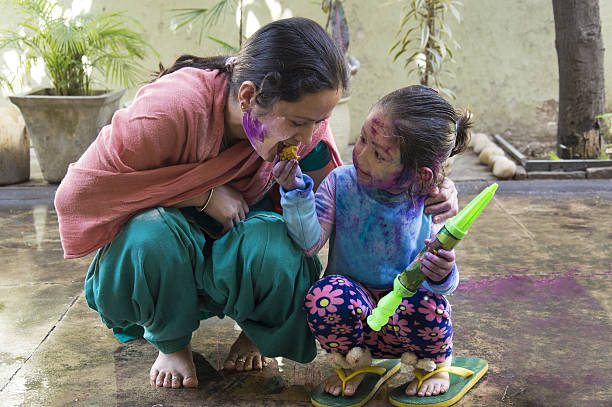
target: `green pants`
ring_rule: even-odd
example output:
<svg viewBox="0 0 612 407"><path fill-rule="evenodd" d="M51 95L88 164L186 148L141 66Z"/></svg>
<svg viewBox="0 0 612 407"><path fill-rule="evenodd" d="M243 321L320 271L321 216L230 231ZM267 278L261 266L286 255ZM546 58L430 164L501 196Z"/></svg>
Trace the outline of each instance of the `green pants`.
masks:
<svg viewBox="0 0 612 407"><path fill-rule="evenodd" d="M316 355L315 343L307 324L303 303L308 288L320 277L321 265L317 257L307 258L290 239L281 216L271 212L250 212L247 220L240 223L220 239L208 242L204 233L195 225L189 222L178 209L157 207L143 212L133 217L113 241L99 250L90 267L85 283L85 292L88 305L99 313L103 322L115 330L127 329L133 332L144 331L144 337L165 354L181 350L190 342L192 332L198 328L200 319L213 315L226 315L236 321L262 354L269 357L281 356L303 363L311 361Z"/></svg>

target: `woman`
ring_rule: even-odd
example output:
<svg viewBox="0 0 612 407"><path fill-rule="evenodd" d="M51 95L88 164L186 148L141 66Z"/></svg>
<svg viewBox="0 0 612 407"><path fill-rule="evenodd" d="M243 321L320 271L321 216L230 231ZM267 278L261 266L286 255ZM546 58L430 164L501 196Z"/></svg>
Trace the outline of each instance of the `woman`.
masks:
<svg viewBox="0 0 612 407"><path fill-rule="evenodd" d="M198 58L184 55L152 82L140 89L130 107L116 112L111 124L102 129L100 135L77 162L71 165L55 196L65 258L79 257L99 249L86 278L85 289L88 305L99 313L104 323L123 341L142 335L160 351L150 373L152 385L167 387L194 387L198 384L190 346L191 334L205 317L226 315L235 320L243 330L231 349L223 368L241 370L260 369L271 357L282 356L301 362L311 361L317 353L301 304L309 287L320 276L321 266L317 258L305 258L288 237L282 217L274 212L279 202L271 171L273 158L287 145L299 146L301 168L318 183L341 162L327 121L347 84L347 73L343 55L323 29L313 21L300 17L273 22L261 28L246 42L237 57ZM441 220L457 213L456 192L451 182L448 190L432 195L430 210L441 213Z"/></svg>

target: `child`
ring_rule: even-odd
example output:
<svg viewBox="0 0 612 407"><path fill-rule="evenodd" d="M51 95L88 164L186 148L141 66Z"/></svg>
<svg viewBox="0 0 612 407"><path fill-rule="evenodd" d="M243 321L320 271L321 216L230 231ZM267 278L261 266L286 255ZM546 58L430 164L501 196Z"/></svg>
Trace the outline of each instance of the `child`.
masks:
<svg viewBox="0 0 612 407"><path fill-rule="evenodd" d="M365 322L378 300L392 289L394 279L442 227L423 212L425 196L443 180L443 164L448 158L464 150L468 142L471 114L460 114L432 89L424 86L411 86L389 93L372 107L353 150L353 164L336 168L322 183L315 196L312 191L312 180L302 175L296 160L285 161L275 160L274 175L281 186L283 212L290 235L307 256L314 256L330 238L329 258L325 276L312 286L305 300L309 326L323 348L328 352L337 366L347 369L325 379L321 387L329 396L354 395L365 374L348 375L358 369L370 365L372 358L385 359L402 358L403 363L427 371L450 365L452 350L451 308L444 295L453 292L459 280L453 251L438 250L437 255L429 253L422 259L422 270L427 278L415 295L404 299L397 311L380 332L372 331ZM448 372L437 372L425 380L417 390L417 380L410 383L405 390L406 395L430 396L445 393L449 387ZM399 368L399 362L395 361L391 374Z"/></svg>

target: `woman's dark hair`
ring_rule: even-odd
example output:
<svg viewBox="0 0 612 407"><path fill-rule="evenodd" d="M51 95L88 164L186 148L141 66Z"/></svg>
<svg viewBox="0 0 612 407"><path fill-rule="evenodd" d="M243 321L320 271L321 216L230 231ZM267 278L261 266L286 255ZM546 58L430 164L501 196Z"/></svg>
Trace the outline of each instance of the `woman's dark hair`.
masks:
<svg viewBox="0 0 612 407"><path fill-rule="evenodd" d="M252 81L257 88L256 103L265 110L278 101L294 102L306 93L315 93L327 89L346 89L348 82L348 70L343 54L325 30L317 23L309 19L296 17L274 21L264 26L254 33L244 44L233 63L226 65L228 56L201 58L190 55L182 55L167 70L161 65L157 77L173 72L184 67L193 67L201 69L217 69L230 72L229 87L234 94L244 81Z"/></svg>
<svg viewBox="0 0 612 407"><path fill-rule="evenodd" d="M469 141L472 115L470 111L462 112L457 111L433 89L423 85L416 85L399 89L384 96L373 108L379 107L389 120L392 126L393 135L399 139L401 161L405 167L401 177L405 179L416 173L419 168L426 167L431 169L434 175L430 185L421 185L419 191L429 191L435 185L439 185L444 177L444 171L443 164L448 158L465 150Z"/></svg>

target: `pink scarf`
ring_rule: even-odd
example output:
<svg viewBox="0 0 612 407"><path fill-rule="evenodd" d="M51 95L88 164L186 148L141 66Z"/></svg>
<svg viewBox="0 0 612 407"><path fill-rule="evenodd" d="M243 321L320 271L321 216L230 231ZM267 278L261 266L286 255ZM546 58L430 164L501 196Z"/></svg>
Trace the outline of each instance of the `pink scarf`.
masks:
<svg viewBox="0 0 612 407"><path fill-rule="evenodd" d="M249 205L253 203L273 184L272 164L260 158L246 139L218 153L224 131L224 113L228 91L226 76L217 71L183 68L141 88L129 108L119 110L114 114L111 124L104 127L96 139L76 163L71 164L55 195L55 205L58 215L60 234L65 258L82 257L113 240L130 217L142 210L157 206L170 206L195 197L216 186L227 184L241 192ZM303 157L322 140L327 144L335 167L342 164L330 130L326 121L317 130L310 145L300 147L298 154Z"/></svg>

